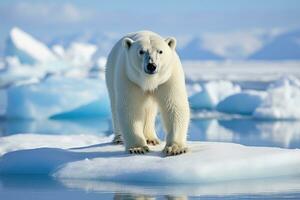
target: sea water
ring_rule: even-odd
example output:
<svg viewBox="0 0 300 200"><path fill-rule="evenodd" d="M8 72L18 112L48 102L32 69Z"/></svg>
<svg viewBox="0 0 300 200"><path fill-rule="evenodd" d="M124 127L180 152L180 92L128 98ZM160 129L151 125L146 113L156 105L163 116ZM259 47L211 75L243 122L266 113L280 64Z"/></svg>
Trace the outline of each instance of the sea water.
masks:
<svg viewBox="0 0 300 200"><path fill-rule="evenodd" d="M235 199L300 199L300 177L292 177L281 179L270 179L250 180L204 184L182 184L171 185L144 183L124 183L104 182L92 180L57 180L53 178L37 176L14 175L0 176L0 199L100 199L199 199ZM265 120L259 120L243 116L232 116L202 111L193 112L193 115L188 134L188 140L195 141L213 141L237 143L249 146L261 146L287 148L291 149L300 148L300 121L294 120L279 121ZM113 133L110 119L96 118L89 119L55 120L9 120L1 119L0 124L0 137L22 133L33 133L57 135L86 134L93 134L107 136ZM158 118L157 123L157 131L160 138L164 139L164 134L162 126Z"/></svg>

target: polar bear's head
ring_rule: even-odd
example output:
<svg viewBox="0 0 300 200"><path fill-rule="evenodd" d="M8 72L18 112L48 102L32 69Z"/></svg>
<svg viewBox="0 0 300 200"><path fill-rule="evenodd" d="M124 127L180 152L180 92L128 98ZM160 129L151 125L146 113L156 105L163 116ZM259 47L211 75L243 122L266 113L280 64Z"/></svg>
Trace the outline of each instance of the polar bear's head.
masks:
<svg viewBox="0 0 300 200"><path fill-rule="evenodd" d="M152 35L145 37L141 37L134 40L128 37L124 38L122 43L127 55L127 63L128 61L126 72L130 80L134 82L138 85L145 91L149 91L153 90L163 83L167 81L171 75L172 71L172 67L171 63L174 58L175 49L176 45L176 38L171 37L164 39L157 35Z"/></svg>

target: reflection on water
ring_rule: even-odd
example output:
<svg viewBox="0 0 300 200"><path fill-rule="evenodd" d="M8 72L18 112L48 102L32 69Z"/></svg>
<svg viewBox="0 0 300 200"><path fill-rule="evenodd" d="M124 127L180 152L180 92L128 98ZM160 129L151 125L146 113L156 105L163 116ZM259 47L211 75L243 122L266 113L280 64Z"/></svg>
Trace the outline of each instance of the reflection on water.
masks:
<svg viewBox="0 0 300 200"><path fill-rule="evenodd" d="M228 142L232 142L252 146L269 146L287 148L300 148L300 121L263 121L252 119L209 119L205 120L201 119L194 119L191 124L189 133L189 140L213 141Z"/></svg>
<svg viewBox="0 0 300 200"><path fill-rule="evenodd" d="M111 192L120 194L141 194L147 196L154 196L166 195L174 197L199 196L220 196L243 195L253 195L289 193L295 193L300 192L300 182L299 178L273 179L265 179L255 180L239 181L223 182L207 184L170 184L172 185L164 184L133 183L126 183L104 182L92 180L61 180L63 185L68 188L86 190L84 191L101 192L109 191Z"/></svg>
<svg viewBox="0 0 300 200"><path fill-rule="evenodd" d="M215 118L209 119L196 119L191 120L189 131L188 139L194 141L209 141L232 142L252 146L270 146L286 148L300 148L300 121L262 121L249 118L219 119ZM30 120L0 120L0 136L4 136L19 133L29 133L52 134L103 134L107 135L111 133L111 123L109 119L93 118L95 119L61 120L42 120L38 121ZM162 139L164 135L162 127L160 123L157 123L157 131L160 138Z"/></svg>
<svg viewBox="0 0 300 200"><path fill-rule="evenodd" d="M50 119L42 120L10 120L0 119L0 137L3 136L10 135L18 133L30 133L51 134L62 134L60 135L67 134L101 134L105 133L107 134L110 129L111 131L111 124L109 119L95 118L91 118L89 119L83 119L61 120L54 120Z"/></svg>
<svg viewBox="0 0 300 200"><path fill-rule="evenodd" d="M300 195L300 181L299 177L284 179L269 179L229 182L199 185L195 184L176 185L166 185L139 183L125 183L103 182L95 180L61 180L61 181L43 177L21 177L19 176L15 177L11 176L9 177L0 177L0 199L22 199L25 195L27 200L69 199L75 200L84 199L98 200L101 199L113 199L124 200L130 199L134 200L159 199L177 200L194 199L201 197L201 199L252 199L279 199L283 198L294 199L299 199Z"/></svg>

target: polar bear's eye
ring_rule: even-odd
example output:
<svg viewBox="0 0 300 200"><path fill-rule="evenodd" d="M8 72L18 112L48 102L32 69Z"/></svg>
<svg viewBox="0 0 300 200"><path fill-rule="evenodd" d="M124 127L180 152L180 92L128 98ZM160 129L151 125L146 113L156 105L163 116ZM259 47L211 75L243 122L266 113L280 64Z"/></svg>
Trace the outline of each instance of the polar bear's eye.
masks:
<svg viewBox="0 0 300 200"><path fill-rule="evenodd" d="M139 53L141 55L142 55L146 52L144 50L140 50Z"/></svg>
<svg viewBox="0 0 300 200"><path fill-rule="evenodd" d="M161 54L164 52L161 50L159 50L158 53Z"/></svg>

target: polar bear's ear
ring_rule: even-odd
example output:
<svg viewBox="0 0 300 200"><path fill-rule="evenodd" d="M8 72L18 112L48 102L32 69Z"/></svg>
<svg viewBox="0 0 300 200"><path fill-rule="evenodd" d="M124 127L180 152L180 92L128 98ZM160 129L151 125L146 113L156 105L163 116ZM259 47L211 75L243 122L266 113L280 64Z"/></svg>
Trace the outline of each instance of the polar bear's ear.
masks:
<svg viewBox="0 0 300 200"><path fill-rule="evenodd" d="M133 40L127 37L125 37L122 42L124 48L125 47L127 49L129 49L131 46L133 42Z"/></svg>
<svg viewBox="0 0 300 200"><path fill-rule="evenodd" d="M176 40L174 37L169 37L165 39L165 40L169 47L173 50L175 50L177 41Z"/></svg>

